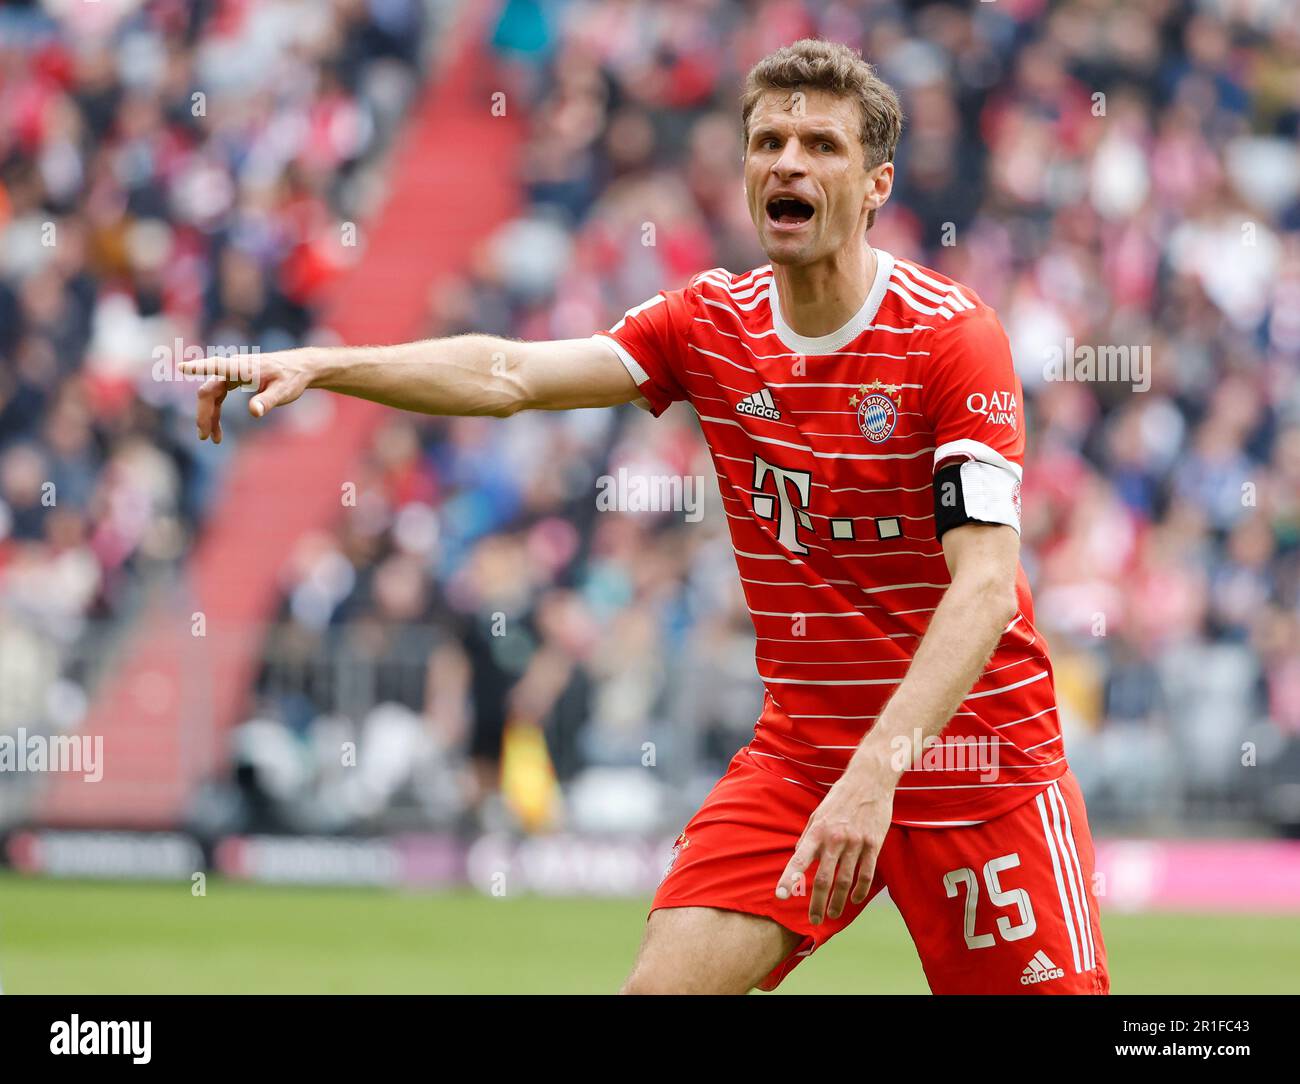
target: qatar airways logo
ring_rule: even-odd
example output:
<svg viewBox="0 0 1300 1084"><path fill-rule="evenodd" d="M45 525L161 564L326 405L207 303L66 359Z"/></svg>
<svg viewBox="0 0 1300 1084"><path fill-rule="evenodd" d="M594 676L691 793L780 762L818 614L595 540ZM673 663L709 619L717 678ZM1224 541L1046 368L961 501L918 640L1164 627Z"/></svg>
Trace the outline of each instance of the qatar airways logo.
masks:
<svg viewBox="0 0 1300 1084"><path fill-rule="evenodd" d="M994 390L988 393L974 392L966 398L966 407L971 413L985 417L986 424L1008 425L1013 429L1017 428L1017 404L1015 395L1007 391Z"/></svg>

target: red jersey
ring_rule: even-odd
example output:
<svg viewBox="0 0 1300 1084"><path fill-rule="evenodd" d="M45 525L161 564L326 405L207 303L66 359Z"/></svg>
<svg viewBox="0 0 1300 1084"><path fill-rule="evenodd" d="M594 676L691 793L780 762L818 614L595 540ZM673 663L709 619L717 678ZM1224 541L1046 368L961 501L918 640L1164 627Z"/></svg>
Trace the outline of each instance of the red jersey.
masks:
<svg viewBox="0 0 1300 1084"><path fill-rule="evenodd" d="M676 400L688 400L696 411L713 460L745 596L757 635L756 662L767 693L749 751L788 783L826 793L902 678L951 578L935 528L935 470L958 461L968 516L1019 527L1019 486L1024 450L1022 395L1005 335L994 313L971 290L932 270L878 251L877 275L861 309L843 328L818 338L799 335L784 322L770 265L739 276L715 268L632 309L602 339L620 356L656 416ZM1018 611L974 686L939 739L899 781L893 822L921 826L988 821L1031 797L1066 771L1046 643L1035 629L1028 582L1021 568L1017 576Z"/></svg>

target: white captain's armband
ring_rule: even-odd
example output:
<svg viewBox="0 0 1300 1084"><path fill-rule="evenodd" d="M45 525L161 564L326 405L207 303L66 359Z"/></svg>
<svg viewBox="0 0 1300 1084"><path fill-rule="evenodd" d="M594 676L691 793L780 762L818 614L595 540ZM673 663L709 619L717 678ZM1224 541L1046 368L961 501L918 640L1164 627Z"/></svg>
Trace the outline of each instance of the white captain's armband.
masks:
<svg viewBox="0 0 1300 1084"><path fill-rule="evenodd" d="M972 522L1009 525L1019 533L1021 528L1021 504L1020 495L1022 471L1020 466L978 441L966 439L949 442L935 451L935 464L955 460L937 470L934 477L935 538L941 539L946 530Z"/></svg>

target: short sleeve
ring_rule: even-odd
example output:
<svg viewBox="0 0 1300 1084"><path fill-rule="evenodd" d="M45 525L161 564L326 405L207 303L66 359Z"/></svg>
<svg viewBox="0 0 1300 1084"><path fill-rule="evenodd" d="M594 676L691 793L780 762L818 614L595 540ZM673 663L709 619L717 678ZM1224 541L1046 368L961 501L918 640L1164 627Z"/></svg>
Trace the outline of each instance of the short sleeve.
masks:
<svg viewBox="0 0 1300 1084"><path fill-rule="evenodd" d="M640 305L628 310L622 319L606 332L600 332L595 336L615 352L636 382L652 413L657 417L673 402L687 399L682 377L686 338L692 316L691 287L678 290L661 292Z"/></svg>
<svg viewBox="0 0 1300 1084"><path fill-rule="evenodd" d="M958 463L969 510L972 519L1020 527L1020 489L1025 449L1022 388L1015 371L1007 338L992 309L981 307L941 325L930 340L930 357L920 401L935 438L934 469Z"/></svg>

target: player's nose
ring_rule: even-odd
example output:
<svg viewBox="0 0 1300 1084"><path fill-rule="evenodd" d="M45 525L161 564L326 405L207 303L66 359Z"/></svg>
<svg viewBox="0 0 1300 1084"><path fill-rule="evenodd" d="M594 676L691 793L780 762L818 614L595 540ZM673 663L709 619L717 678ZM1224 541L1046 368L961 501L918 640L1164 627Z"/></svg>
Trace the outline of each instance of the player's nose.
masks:
<svg viewBox="0 0 1300 1084"><path fill-rule="evenodd" d="M797 137L792 136L786 140L781 152L772 167L773 174L784 180L794 177L801 176L806 172L807 162L802 143Z"/></svg>

